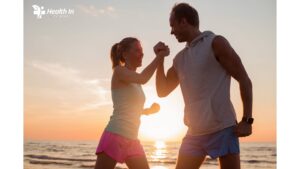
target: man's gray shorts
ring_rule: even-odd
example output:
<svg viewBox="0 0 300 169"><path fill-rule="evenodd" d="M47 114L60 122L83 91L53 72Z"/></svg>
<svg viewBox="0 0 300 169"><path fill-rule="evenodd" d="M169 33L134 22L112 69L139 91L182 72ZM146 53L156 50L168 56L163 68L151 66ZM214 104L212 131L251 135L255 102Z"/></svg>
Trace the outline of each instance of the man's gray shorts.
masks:
<svg viewBox="0 0 300 169"><path fill-rule="evenodd" d="M233 129L237 126L232 126L211 134L196 136L186 135L183 139L179 152L181 154L183 154L197 157L209 155L212 159L219 157L229 154L237 154L240 152L239 145L239 140L237 136L235 134Z"/></svg>

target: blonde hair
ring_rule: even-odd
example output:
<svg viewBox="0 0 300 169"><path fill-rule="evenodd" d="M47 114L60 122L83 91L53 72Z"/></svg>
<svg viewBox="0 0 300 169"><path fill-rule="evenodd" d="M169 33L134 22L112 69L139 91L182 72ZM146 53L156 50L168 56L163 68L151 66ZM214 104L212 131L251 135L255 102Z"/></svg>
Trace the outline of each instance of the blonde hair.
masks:
<svg viewBox="0 0 300 169"><path fill-rule="evenodd" d="M119 65L125 63L125 58L124 60L123 53L126 51L128 51L133 43L138 41L138 39L136 38L131 37L127 37L123 39L118 43L114 44L111 49L110 55L112 63L112 68L114 68Z"/></svg>

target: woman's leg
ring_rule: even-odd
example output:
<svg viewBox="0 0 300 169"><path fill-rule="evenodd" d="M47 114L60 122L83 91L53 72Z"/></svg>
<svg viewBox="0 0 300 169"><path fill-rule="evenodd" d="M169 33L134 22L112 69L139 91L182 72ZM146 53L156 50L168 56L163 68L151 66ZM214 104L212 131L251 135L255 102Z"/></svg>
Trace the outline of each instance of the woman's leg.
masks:
<svg viewBox="0 0 300 169"><path fill-rule="evenodd" d="M103 152L101 154L100 152L97 156L97 158L96 162L95 167L94 169L114 169L116 165L117 162L113 159L107 155Z"/></svg>
<svg viewBox="0 0 300 169"><path fill-rule="evenodd" d="M141 156L137 157L134 157L126 159L126 161L125 162L129 169L148 169L150 168L147 161L146 156Z"/></svg>

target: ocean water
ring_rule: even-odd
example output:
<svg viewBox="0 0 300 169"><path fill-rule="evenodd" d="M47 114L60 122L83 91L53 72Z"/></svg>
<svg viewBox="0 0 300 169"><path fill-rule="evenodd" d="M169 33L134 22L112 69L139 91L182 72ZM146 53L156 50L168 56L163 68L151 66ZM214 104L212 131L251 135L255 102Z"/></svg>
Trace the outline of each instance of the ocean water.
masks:
<svg viewBox="0 0 300 169"><path fill-rule="evenodd" d="M98 143L96 142L82 141L78 142L72 141L24 141L24 169L93 169L96 160L95 149ZM241 165L243 169L276 169L276 143L240 143L241 153ZM152 169L171 169L175 168L176 161L180 144L180 142L168 142L159 141L155 142L144 142L142 143L146 153L149 164ZM200 168L203 169L218 169L218 160L207 158ZM125 164L117 164L116 169L125 169L127 168Z"/></svg>

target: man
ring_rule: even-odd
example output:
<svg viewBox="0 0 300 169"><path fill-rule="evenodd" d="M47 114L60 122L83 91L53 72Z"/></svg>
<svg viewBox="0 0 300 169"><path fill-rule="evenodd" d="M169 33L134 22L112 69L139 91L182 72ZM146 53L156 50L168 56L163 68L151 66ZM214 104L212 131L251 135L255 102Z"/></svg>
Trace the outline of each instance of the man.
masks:
<svg viewBox="0 0 300 169"><path fill-rule="evenodd" d="M199 19L197 11L192 7L185 3L175 4L172 10L170 17L171 34L175 36L179 43L186 42L186 47L177 54L173 60L173 64L165 76L163 61L157 69L156 80L157 93L159 97L165 97L171 92L180 84L185 103L184 114L184 122L188 127L188 131L182 142L179 153L176 169L198 169L205 159L206 155L219 159L221 169L240 169L239 141L237 137L243 137L251 135L253 119L252 116L252 84L239 57L226 39L209 31L201 32L199 29ZM236 114L230 100L230 83L231 77L238 81L240 88L241 97L243 104L243 119L237 124ZM161 42L154 47L155 53L169 50L165 44Z"/></svg>

